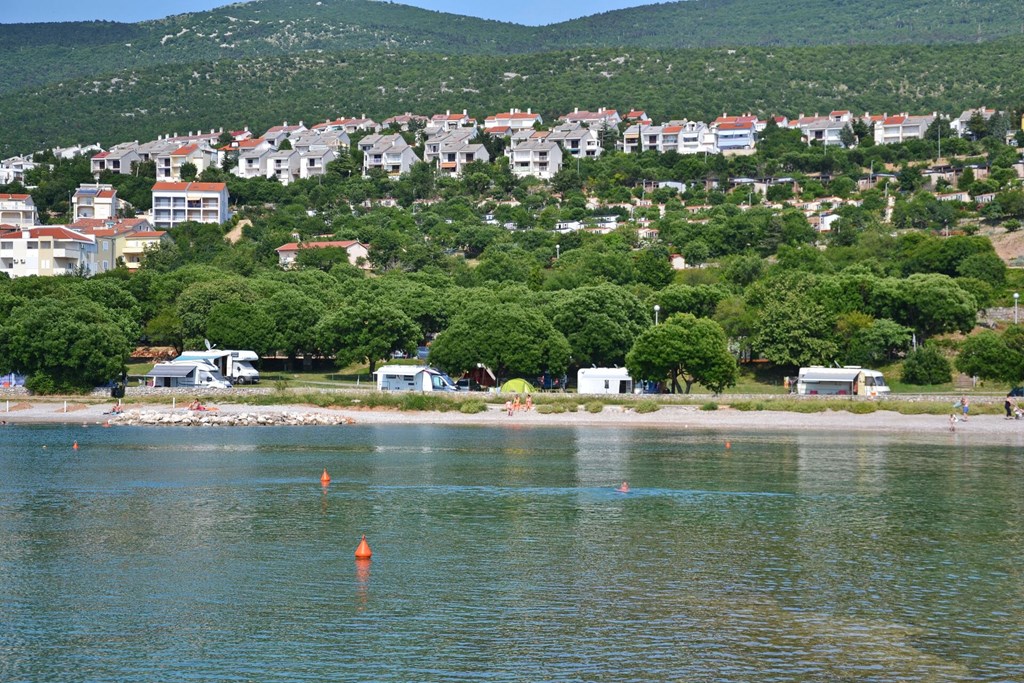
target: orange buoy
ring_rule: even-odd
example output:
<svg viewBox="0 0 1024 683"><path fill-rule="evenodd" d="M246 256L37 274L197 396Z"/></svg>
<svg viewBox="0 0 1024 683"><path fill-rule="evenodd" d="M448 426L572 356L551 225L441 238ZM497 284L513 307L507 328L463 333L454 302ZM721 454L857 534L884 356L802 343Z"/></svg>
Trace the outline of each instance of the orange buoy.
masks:
<svg viewBox="0 0 1024 683"><path fill-rule="evenodd" d="M731 449L731 443L728 441L726 441L725 444L725 448L727 449Z"/></svg>
<svg viewBox="0 0 1024 683"><path fill-rule="evenodd" d="M72 446L73 450L78 450L79 448L77 441L75 441Z"/></svg>
<svg viewBox="0 0 1024 683"><path fill-rule="evenodd" d="M368 543L364 534L355 552L355 559L368 559L372 557L372 552Z"/></svg>
<svg viewBox="0 0 1024 683"><path fill-rule="evenodd" d="M320 481L322 485L326 486L330 483L331 479L325 467L321 476Z"/></svg>

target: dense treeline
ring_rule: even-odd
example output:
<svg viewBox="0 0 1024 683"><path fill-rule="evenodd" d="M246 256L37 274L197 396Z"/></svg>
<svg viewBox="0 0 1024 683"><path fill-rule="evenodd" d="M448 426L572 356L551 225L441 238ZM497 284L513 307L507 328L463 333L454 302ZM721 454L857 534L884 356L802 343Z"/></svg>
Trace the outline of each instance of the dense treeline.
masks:
<svg viewBox="0 0 1024 683"><path fill-rule="evenodd" d="M431 360L454 375L484 362L504 377L559 375L585 365L627 365L637 378L722 391L736 381L736 357L760 356L785 369L810 363L884 364L907 353L914 338L919 342L973 329L979 308L1008 301L1009 273L986 237L940 234L974 207L953 206L953 214L926 216L920 228L895 233L884 217L883 189L862 192L860 205L841 208L842 218L823 243L801 212L742 205L763 199L742 186L730 190L726 178L768 165L795 175L787 190L806 199L848 193L866 164L906 161L886 191L897 197L894 214L924 203L912 161L929 157L929 142L829 151L804 146L790 131L768 130L758 155L737 158L610 154L563 171L551 185L513 177L504 162L472 165L461 180L439 178L423 163L397 182L377 174L362 178L354 155L334 161L325 177L284 186L264 179L244 180L207 170L202 180L226 179L245 226L237 243L224 241L226 226L184 224L171 231L172 243L148 254L138 274L118 270L90 279L70 277L0 280L0 370L33 370L32 386L40 390L65 389L111 379L110 353L123 364L128 348L139 342L195 348L205 338L223 346L291 356L332 356L339 365L377 362L431 340ZM992 164L982 189L996 191L998 212L1024 211L1016 178L1004 172L1017 159L1011 148L991 139L946 143ZM372 274L350 264L344 251L327 249L301 251L296 270L280 271L275 249L289 241L328 236L367 243ZM590 219L610 211L588 208L587 195L624 203L641 194L666 208L616 207L622 226L607 235L554 232L557 221ZM80 160L34 171L42 207L56 212L61 188L86 170ZM930 382L949 374L949 361L930 345L908 356ZM89 351L39 317L40 309L63 325L78 320L92 323ZM973 369L1017 341L999 336L964 357ZM686 192L642 189L645 178L686 180ZM978 374L1011 378L1024 351ZM70 350L77 355L75 376L45 359L60 358ZM673 272L668 259L674 252L703 267ZM637 224L643 218L660 231L656 239L640 239ZM130 194L137 176L108 176ZM664 329L654 329L653 306L658 305ZM722 178L718 189L705 182Z"/></svg>
<svg viewBox="0 0 1024 683"><path fill-rule="evenodd" d="M300 54L312 51L336 52L382 49L455 55L533 53L575 48L614 47L671 49L700 47L929 44L986 42L1018 34L1023 16L1019 4L1009 0L863 0L840 3L828 0L710 0L664 3L616 11L546 26L530 27L420 9L399 4L352 0L262 0L136 24L85 22L0 26L1 92L77 78L93 77L126 67Z"/></svg>
<svg viewBox="0 0 1024 683"><path fill-rule="evenodd" d="M0 143L0 155L38 150L55 145L99 141L106 145L126 140L155 138L159 134L221 127L235 129L248 125L259 132L284 120L312 122L341 115L383 118L409 110L426 114L467 109L478 118L514 107L535 109L549 121L578 107L644 108L656 121L672 118L712 119L724 112L752 111L764 115L825 112L839 106L857 112L942 111L956 115L965 108L986 105L1015 110L1024 99L1024 83L1011 76L1024 67L1024 43L1007 41L977 46L843 48L841 60L833 48L642 51L595 50L498 57L448 57L417 54L359 53L275 58L129 69L98 80L72 82L19 94L0 101L6 131Z"/></svg>

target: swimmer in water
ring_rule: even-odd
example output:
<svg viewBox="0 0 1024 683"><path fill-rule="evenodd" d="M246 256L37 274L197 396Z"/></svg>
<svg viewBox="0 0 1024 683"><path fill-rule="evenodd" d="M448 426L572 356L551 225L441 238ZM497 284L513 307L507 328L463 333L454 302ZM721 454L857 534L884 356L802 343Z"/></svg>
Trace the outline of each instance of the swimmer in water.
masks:
<svg viewBox="0 0 1024 683"><path fill-rule="evenodd" d="M617 489L618 492L623 493L628 493L630 490L628 483L628 482L624 481L621 486Z"/></svg>

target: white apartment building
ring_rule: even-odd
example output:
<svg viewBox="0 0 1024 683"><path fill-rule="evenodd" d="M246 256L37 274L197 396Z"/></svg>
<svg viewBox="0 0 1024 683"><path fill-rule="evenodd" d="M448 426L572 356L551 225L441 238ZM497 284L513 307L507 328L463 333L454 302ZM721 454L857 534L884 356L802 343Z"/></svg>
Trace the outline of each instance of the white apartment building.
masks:
<svg viewBox="0 0 1024 683"><path fill-rule="evenodd" d="M87 273L96 273L96 243L93 237L82 234L63 226L45 226L0 233L0 272L12 277L61 275L83 270Z"/></svg>
<svg viewBox="0 0 1024 683"><path fill-rule="evenodd" d="M19 228L30 227L38 224L37 210L30 194L16 194L6 193L0 195L0 226L18 227Z"/></svg>
<svg viewBox="0 0 1024 683"><path fill-rule="evenodd" d="M116 218L119 213L119 202L116 189L112 185L96 183L97 184L83 184L79 186L72 198L73 217L76 221L83 218L108 219Z"/></svg>
<svg viewBox="0 0 1024 683"><path fill-rule="evenodd" d="M231 215L228 209L228 195L226 183L174 182L157 182L152 188L153 224L157 229L168 229L188 221L219 224L227 221Z"/></svg>

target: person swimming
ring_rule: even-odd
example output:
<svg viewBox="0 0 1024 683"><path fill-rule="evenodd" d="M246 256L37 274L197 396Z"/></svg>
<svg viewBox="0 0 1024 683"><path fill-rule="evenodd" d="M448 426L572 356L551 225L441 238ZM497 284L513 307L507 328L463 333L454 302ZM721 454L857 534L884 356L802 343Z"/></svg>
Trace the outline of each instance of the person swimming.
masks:
<svg viewBox="0 0 1024 683"><path fill-rule="evenodd" d="M623 481L620 487L617 488L616 491L622 493L626 493L630 492L630 488L627 481Z"/></svg>

